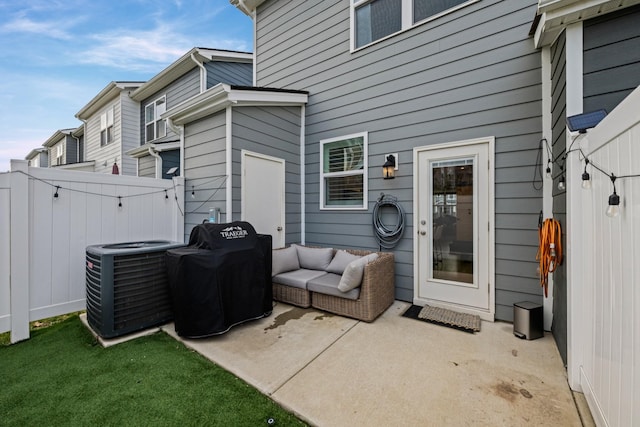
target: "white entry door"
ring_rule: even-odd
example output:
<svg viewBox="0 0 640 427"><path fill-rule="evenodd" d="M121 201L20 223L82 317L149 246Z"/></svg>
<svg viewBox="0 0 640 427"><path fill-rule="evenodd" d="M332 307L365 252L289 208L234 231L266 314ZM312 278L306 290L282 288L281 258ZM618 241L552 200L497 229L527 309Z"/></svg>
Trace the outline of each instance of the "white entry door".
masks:
<svg viewBox="0 0 640 427"><path fill-rule="evenodd" d="M414 149L415 172L415 223L416 237L414 256L415 273L414 302L419 305L425 304L446 307L463 312L478 314L485 320L493 320L495 311L493 274L494 268L493 227L493 178L492 167L493 139L483 139Z"/></svg>
<svg viewBox="0 0 640 427"><path fill-rule="evenodd" d="M273 248L285 247L285 160L242 150L242 202L242 219L252 224L259 234L271 234Z"/></svg>

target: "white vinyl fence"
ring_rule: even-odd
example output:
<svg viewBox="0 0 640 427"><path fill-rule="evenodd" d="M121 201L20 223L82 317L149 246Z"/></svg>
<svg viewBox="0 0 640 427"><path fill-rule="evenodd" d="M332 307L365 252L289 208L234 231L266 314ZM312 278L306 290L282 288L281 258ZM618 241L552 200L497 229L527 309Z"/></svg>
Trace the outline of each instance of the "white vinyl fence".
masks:
<svg viewBox="0 0 640 427"><path fill-rule="evenodd" d="M182 178L163 180L44 168L27 167L27 162L14 160L11 164L11 173L0 174L0 332L11 331L11 341L15 342L29 338L29 322L85 309L85 251L87 245L148 240L184 241L184 182Z"/></svg>
<svg viewBox="0 0 640 427"><path fill-rule="evenodd" d="M597 425L602 426L640 426L640 316L640 177L630 177L640 174L640 87L630 95L595 128L576 141L591 163L587 168L592 180L592 189L581 189L581 175L585 167L582 155L571 153L567 178L571 177L572 182L568 184L568 274L569 320L568 371L571 387L584 392ZM620 199L620 216L612 218L605 215L613 188L610 173L616 174L615 186Z"/></svg>

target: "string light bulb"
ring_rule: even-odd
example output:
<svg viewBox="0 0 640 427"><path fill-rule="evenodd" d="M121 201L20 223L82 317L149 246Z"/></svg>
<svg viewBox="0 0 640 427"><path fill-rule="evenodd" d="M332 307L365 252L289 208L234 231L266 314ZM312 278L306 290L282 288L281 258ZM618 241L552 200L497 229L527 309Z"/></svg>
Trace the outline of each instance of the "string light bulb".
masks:
<svg viewBox="0 0 640 427"><path fill-rule="evenodd" d="M193 185L192 187L191 198L195 199L195 190Z"/></svg>
<svg viewBox="0 0 640 427"><path fill-rule="evenodd" d="M552 177L551 163L551 159L548 159L547 164L546 173L546 177L547 179L551 179Z"/></svg>
<svg viewBox="0 0 640 427"><path fill-rule="evenodd" d="M121 202L122 197L120 196L118 196L118 202L119 200L118 207L121 208L122 208L122 200Z"/></svg>
<svg viewBox="0 0 640 427"><path fill-rule="evenodd" d="M620 199L616 191L615 184L616 176L612 173L610 177L613 187L613 193L609 197L608 203L608 207L606 211L606 215L611 218L616 217L620 214Z"/></svg>
<svg viewBox="0 0 640 427"><path fill-rule="evenodd" d="M58 192L60 188L60 186L56 186L56 188L55 193L53 197L56 199L60 197L59 196Z"/></svg>
<svg viewBox="0 0 640 427"><path fill-rule="evenodd" d="M582 183L581 185L583 189L590 189L591 187L590 175L587 171L587 167L589 163L589 159L585 159L585 164L584 171L582 175Z"/></svg>
<svg viewBox="0 0 640 427"><path fill-rule="evenodd" d="M558 190L563 191L566 189L566 182L564 174L562 175L561 175L557 186Z"/></svg>
<svg viewBox="0 0 640 427"><path fill-rule="evenodd" d="M169 198L168 195L166 188L164 191L165 193L165 199L168 199Z"/></svg>

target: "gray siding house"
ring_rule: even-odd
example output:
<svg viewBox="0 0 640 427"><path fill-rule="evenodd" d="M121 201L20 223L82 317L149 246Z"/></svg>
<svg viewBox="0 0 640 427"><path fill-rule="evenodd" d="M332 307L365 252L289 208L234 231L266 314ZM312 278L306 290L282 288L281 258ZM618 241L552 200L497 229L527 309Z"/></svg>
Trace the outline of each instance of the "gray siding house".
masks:
<svg viewBox="0 0 640 427"><path fill-rule="evenodd" d="M43 143L43 147L48 151L47 155L49 167L60 167L68 169L76 169L81 170L85 166L83 163L83 136L81 130L77 128L71 128L58 130L49 138Z"/></svg>
<svg viewBox="0 0 640 427"><path fill-rule="evenodd" d="M112 173L114 165L118 165L118 172L122 175L137 175L137 162L125 153L139 145L140 126L139 115L139 104L128 95L141 86L144 82L111 82L76 114L76 117L84 123L85 161L91 162L93 166L92 171L100 173Z"/></svg>
<svg viewBox="0 0 640 427"><path fill-rule="evenodd" d="M640 1L634 0L600 2L596 4L566 0L560 1L541 0L532 30L536 45L542 52L543 79L548 83L548 89L544 91L543 109L550 118L545 124L543 131L545 137L552 149L553 180L549 193L551 212L562 224L566 224L567 205L566 190L558 188L558 182L565 172L562 168L568 147L575 136L570 134L566 127L566 117L602 109L610 112L640 84ZM571 279L567 271L567 263L563 263L555 272L553 278L553 325L552 330L562 357L567 363L568 322L567 315L568 297L567 292ZM563 243L567 237L563 232Z"/></svg>
<svg viewBox="0 0 640 427"><path fill-rule="evenodd" d="M49 167L48 155L49 149L42 147L31 150L25 157L25 161L26 159L29 163L29 167Z"/></svg>
<svg viewBox="0 0 640 427"><path fill-rule="evenodd" d="M303 166L300 173L302 235L287 234L287 244L299 241L324 246L380 249L373 225L373 211L381 193L393 197L406 213L403 236L393 250L396 262L396 299L422 304L431 303L479 314L484 319L512 320L514 303L521 301L543 302L536 262L538 216L542 208L542 190L532 183L542 128L540 54L528 33L538 4L533 0L455 0L434 4L418 0L384 1L356 1L324 0L315 2L230 0L255 20L255 86L302 90L310 94L304 111ZM396 155L395 179L383 179L382 166L390 154ZM341 164L332 163L336 154Z"/></svg>
<svg viewBox="0 0 640 427"><path fill-rule="evenodd" d="M221 82L233 85L251 85L253 70L253 57L251 53L201 48L194 48L130 94L132 100L139 104L139 144L126 153L136 159L138 176L161 178L171 178L166 172L174 167L178 168L177 174L179 174L181 163L181 149L183 142L180 135L161 118L164 112L214 86Z"/></svg>

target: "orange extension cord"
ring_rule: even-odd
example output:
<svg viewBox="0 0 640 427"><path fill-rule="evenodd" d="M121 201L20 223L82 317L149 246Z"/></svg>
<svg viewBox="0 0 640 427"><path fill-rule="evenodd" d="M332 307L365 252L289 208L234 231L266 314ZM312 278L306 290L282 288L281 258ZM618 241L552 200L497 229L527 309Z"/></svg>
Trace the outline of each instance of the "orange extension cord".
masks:
<svg viewBox="0 0 640 427"><path fill-rule="evenodd" d="M539 262L540 274L540 283L544 290L545 297L548 297L548 274L554 272L557 266L561 264L563 259L561 238L562 234L560 223L556 220L552 219L545 219L539 228L539 246L536 258Z"/></svg>

